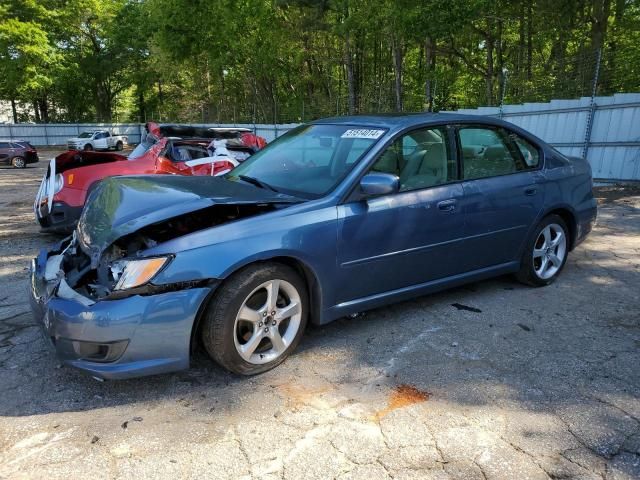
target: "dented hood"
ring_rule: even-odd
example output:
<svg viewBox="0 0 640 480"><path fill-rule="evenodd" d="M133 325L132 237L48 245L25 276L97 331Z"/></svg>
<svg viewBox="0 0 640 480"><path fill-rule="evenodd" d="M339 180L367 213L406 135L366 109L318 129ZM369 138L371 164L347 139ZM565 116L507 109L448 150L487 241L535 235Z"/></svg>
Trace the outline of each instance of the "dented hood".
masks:
<svg viewBox="0 0 640 480"><path fill-rule="evenodd" d="M149 225L212 206L214 204L253 204L276 203L298 203L300 199L239 182L232 182L220 177L153 175L112 177L103 180L88 198L78 224L77 232L80 246L91 258L91 263L96 266L103 251L116 240Z"/></svg>

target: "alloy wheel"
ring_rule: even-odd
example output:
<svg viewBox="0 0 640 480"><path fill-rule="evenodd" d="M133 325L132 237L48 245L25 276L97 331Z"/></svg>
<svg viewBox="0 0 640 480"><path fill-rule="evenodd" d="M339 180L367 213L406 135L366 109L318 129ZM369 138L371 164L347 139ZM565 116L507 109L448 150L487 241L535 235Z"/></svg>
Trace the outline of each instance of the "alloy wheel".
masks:
<svg viewBox="0 0 640 480"><path fill-rule="evenodd" d="M24 159L21 157L16 157L13 159L13 163L14 167L19 168L25 168L26 164Z"/></svg>
<svg viewBox="0 0 640 480"><path fill-rule="evenodd" d="M536 240L533 251L533 264L535 273L540 279L547 280L554 276L558 272L562 266L567 252L567 241L564 229L559 224L551 223L543 228Z"/></svg>
<svg viewBox="0 0 640 480"><path fill-rule="evenodd" d="M236 316L234 327L234 344L239 355L247 362L253 364L264 364L275 360L281 356L293 342L300 327L302 316L302 307L301 296L295 287L287 281L274 279L263 283L253 290L244 300Z"/></svg>

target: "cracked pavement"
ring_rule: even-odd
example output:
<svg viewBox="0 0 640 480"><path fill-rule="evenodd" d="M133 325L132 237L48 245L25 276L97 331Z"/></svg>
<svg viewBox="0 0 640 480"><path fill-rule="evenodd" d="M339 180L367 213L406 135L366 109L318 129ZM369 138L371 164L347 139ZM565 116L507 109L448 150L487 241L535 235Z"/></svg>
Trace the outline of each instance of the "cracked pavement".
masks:
<svg viewBox="0 0 640 480"><path fill-rule="evenodd" d="M31 203L47 163L22 171L0 168L0 479L39 478L83 478L403 479L640 479L640 189L598 188L600 207L598 225L587 241L573 252L560 279L542 290L526 287L504 277L401 303L308 331L297 353L275 370L250 379L225 373L200 352L186 372L127 381L100 383L59 364L29 311L26 294L28 261L39 248L55 241L55 237L40 235L32 218Z"/></svg>

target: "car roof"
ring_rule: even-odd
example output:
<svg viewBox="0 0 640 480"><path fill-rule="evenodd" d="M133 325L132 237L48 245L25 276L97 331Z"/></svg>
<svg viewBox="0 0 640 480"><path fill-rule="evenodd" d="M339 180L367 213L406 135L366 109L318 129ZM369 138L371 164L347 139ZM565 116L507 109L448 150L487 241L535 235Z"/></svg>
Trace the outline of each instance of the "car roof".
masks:
<svg viewBox="0 0 640 480"><path fill-rule="evenodd" d="M455 113L437 113L418 112L412 113L368 114L323 118L310 123L315 124L361 125L387 128L396 128L409 127L415 125L422 125L426 123L479 123L497 125L506 125L506 123L500 120L495 118L477 115L467 115Z"/></svg>

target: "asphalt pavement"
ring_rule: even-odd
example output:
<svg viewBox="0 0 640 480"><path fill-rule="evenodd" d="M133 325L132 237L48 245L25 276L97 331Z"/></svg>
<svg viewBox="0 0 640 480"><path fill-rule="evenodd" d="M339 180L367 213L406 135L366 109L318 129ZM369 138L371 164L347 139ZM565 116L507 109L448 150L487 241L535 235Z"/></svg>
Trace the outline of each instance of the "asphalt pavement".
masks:
<svg viewBox="0 0 640 480"><path fill-rule="evenodd" d="M530 288L504 276L384 308L308 330L298 351L276 370L250 379L225 373L200 352L189 371L128 381L100 383L76 371L60 365L29 311L27 299L27 262L41 248L57 238L39 234L30 207L47 163L19 171L0 166L0 479L114 478L375 479L640 479L640 190L605 187L597 190L600 203L598 225L587 241L573 252L559 280L548 288Z"/></svg>

